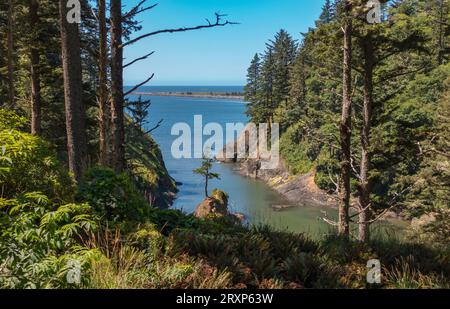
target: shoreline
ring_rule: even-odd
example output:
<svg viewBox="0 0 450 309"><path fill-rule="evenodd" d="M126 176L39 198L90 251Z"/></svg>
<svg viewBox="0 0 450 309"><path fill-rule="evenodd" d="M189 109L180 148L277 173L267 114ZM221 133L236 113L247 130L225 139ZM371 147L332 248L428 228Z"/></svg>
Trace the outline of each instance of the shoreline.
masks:
<svg viewBox="0 0 450 309"><path fill-rule="evenodd" d="M255 169L255 166L258 166L257 160L248 160L232 162L218 159L218 161L224 164L230 165L232 169L242 176L248 178L256 180L260 180L286 200L287 204L274 204L271 206L272 210L278 212L296 208L308 206L317 207L324 207L329 209L338 210L339 199L337 195L329 194L321 189L316 185L314 180L315 176L315 171L311 171L305 174L295 175L290 174L285 167L285 164L282 159L278 168L273 171L267 171ZM412 223L401 215L392 211L389 211L380 218L380 221L390 221L395 220L410 224ZM354 204L354 198L351 203Z"/></svg>
<svg viewBox="0 0 450 309"><path fill-rule="evenodd" d="M237 144L245 137L242 134L237 140L229 143L224 148L216 157L219 162L230 165L232 169L244 177L256 180L260 180L286 200L286 204L280 205L272 205L273 211L282 211L305 206L322 207L337 210L339 207L339 200L337 195L328 193L319 188L315 182L315 169L305 174L294 175L290 173L285 162L281 157L277 167L272 170L262 170L259 168L260 164L260 160L256 159L237 159L237 153L232 159L226 158L226 152L229 146L236 150ZM400 214L389 210L381 219L381 221L397 220L410 223Z"/></svg>
<svg viewBox="0 0 450 309"><path fill-rule="evenodd" d="M133 92L132 95L151 96L175 97L189 97L194 98L217 99L230 99L235 100L244 101L244 96L240 94L228 93L216 93L196 92Z"/></svg>

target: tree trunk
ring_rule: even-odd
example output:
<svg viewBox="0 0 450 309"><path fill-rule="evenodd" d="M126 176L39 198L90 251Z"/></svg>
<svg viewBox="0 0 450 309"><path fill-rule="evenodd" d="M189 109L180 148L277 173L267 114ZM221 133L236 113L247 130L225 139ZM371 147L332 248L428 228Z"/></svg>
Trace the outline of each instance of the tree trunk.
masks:
<svg viewBox="0 0 450 309"><path fill-rule="evenodd" d="M8 100L11 107L14 106L15 97L14 78L14 61L13 57L14 41L14 6L12 0L8 0L8 19L7 42L7 68L8 74L7 72L8 78Z"/></svg>
<svg viewBox="0 0 450 309"><path fill-rule="evenodd" d="M363 125L361 133L361 148L360 184L359 188L360 194L359 201L360 205L359 226L359 241L365 241L369 239L369 229L370 225L368 222L371 218L370 204L371 204L370 196L371 192L371 183L369 178L369 174L371 165L370 138L372 112L373 100L373 79L374 57L374 49L370 31L366 38L363 39L362 46L364 61L364 89L363 112Z"/></svg>
<svg viewBox="0 0 450 309"><path fill-rule="evenodd" d="M39 21L38 11L39 5L36 0L29 0L29 18L30 30L33 34L33 39L30 43L31 48L30 51L30 57L31 67L30 71L31 85L31 104L32 108L31 130L31 134L39 136L41 135L41 98L40 75L40 60L39 49L35 47L35 40L37 36L38 27Z"/></svg>
<svg viewBox="0 0 450 309"><path fill-rule="evenodd" d="M80 49L80 37L78 23L68 23L67 18L68 9L67 6L67 0L59 0L61 34L62 56L64 82L65 106L68 154L69 167L75 178L78 182L87 164L87 144L85 118L85 111L82 99L82 71Z"/></svg>
<svg viewBox="0 0 450 309"><path fill-rule="evenodd" d="M110 116L109 117L110 110L108 104L107 71L108 57L106 17L106 9L105 0L98 0L98 10L99 32L99 86L98 93L99 115L99 122L100 120L99 130L100 164L104 166L110 166L109 149L109 140L108 136Z"/></svg>
<svg viewBox="0 0 450 309"><path fill-rule="evenodd" d="M340 143L342 154L340 185L340 193L339 218L338 226L340 234L349 237L349 215L350 193L351 150L351 132L352 128L351 115L352 106L351 89L352 88L351 81L352 37L352 22L350 14L351 10L351 5L347 0L345 6L346 14L343 27L344 35L344 44L343 67L343 93L342 116L340 127Z"/></svg>
<svg viewBox="0 0 450 309"><path fill-rule="evenodd" d="M205 196L207 199L209 195L208 192L208 176L206 176L205 185Z"/></svg>
<svg viewBox="0 0 450 309"><path fill-rule="evenodd" d="M112 120L112 142L113 146L112 163L116 172L123 172L125 165L125 151L124 147L125 141L124 118L124 104L123 81L123 48L121 47L122 41L122 0L117 0L115 1L111 1L110 7L111 29L111 86L112 100L111 104Z"/></svg>
<svg viewBox="0 0 450 309"><path fill-rule="evenodd" d="M445 37L445 31L444 26L446 23L447 10L443 0L439 0L439 6L438 11L439 9L438 15L439 13L438 22L438 50L437 59L438 65L442 65L444 60L444 55L446 50Z"/></svg>

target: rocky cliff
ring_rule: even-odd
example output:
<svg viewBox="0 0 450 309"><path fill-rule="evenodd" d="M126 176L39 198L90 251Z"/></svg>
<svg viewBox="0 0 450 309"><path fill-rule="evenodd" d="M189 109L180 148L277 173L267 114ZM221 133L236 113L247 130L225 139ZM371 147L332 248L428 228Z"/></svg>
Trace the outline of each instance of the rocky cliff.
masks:
<svg viewBox="0 0 450 309"><path fill-rule="evenodd" d="M286 207L309 205L316 206L336 206L337 202L335 198L318 188L314 181L315 175L314 171L301 175L292 175L289 171L285 163L281 157L275 169L262 169L262 159L238 158L237 150L239 145L245 144L245 150L257 149L256 145L250 144L255 142L248 139L248 134L246 134L247 127L236 141L228 144L217 154L216 159L220 162L228 164L234 164L235 169L244 176L263 181L286 198L291 205L274 205L274 209Z"/></svg>

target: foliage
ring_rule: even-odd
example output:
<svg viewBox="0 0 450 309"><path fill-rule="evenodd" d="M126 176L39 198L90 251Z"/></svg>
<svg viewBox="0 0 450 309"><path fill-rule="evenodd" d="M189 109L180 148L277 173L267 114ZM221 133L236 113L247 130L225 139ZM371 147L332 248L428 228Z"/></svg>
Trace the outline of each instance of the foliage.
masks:
<svg viewBox="0 0 450 309"><path fill-rule="evenodd" d="M205 179L205 196L208 197L208 181L214 179L220 179L220 175L216 173L211 172L212 167L213 165L214 159L206 157L204 157L202 161L202 163L201 167L194 170L192 171L196 174L203 176Z"/></svg>
<svg viewBox="0 0 450 309"><path fill-rule="evenodd" d="M450 1L424 1L406 0L401 1L382 1L383 18L381 23L367 24L363 1L352 1L353 10L352 55L352 122L351 151L352 159L351 184L352 198L357 199L361 192L362 145L366 145L368 164L363 166L367 170L368 192L372 215L389 209L416 217L429 211L447 210L449 205L448 152L448 121L449 33L448 19ZM280 31L261 57L254 57L248 71L248 77L247 96L249 102L247 112L254 122L279 122L282 130L281 154L291 174L300 174L316 171L315 181L320 188L332 193L336 193L342 159L339 126L341 119L342 93L342 53L337 51L342 50L342 1L326 1L321 15L315 27L302 34L302 40L290 61L280 62L280 59L289 59L293 46L288 34ZM370 86L372 103L369 120L363 121L364 84L369 72L373 79ZM373 64L373 73L367 67L368 59ZM362 128L371 132L366 138L362 134ZM372 53L368 56L366 46L372 46Z"/></svg>
<svg viewBox="0 0 450 309"><path fill-rule="evenodd" d="M299 131L299 126L292 126L281 136L280 143L280 151L283 158L286 162L288 166L291 173L295 175L298 174L303 174L308 172L312 169L315 158L314 153L314 145L310 145L306 142L302 142L302 138Z"/></svg>
<svg viewBox="0 0 450 309"><path fill-rule="evenodd" d="M159 146L149 134L144 134L143 129L138 127L131 120L127 120L126 133L126 152L128 169L130 176L136 187L149 203L156 207L164 208L171 204L177 190L175 182L170 176L165 166L164 161Z"/></svg>
<svg viewBox="0 0 450 309"><path fill-rule="evenodd" d="M356 288L377 287L388 288L397 287L390 274L396 271L403 276L408 277L406 269L398 270L398 264L402 262L402 257L410 256L414 259L408 262L409 269L421 274L421 279L424 283L421 287L446 287L449 283L449 270L446 264L448 257L448 251L435 249L427 245L401 241L397 239L373 239L368 245L331 235L317 241L312 241L305 235L274 230L266 225L242 229L238 227L216 233L212 233L205 230L201 232L197 229L178 229L173 231L170 238L174 243L170 246L170 254L176 254L187 251L191 256L197 256L220 269L225 269L232 273L234 286L243 286L249 288L264 287L267 281L277 282L277 286L288 288L302 287L311 288ZM382 286L371 286L366 284L366 262L371 259L380 259L384 267Z"/></svg>
<svg viewBox="0 0 450 309"><path fill-rule="evenodd" d="M14 129L18 130L24 127L27 121L25 117L18 115L16 112L2 108L0 108L0 131L3 130L10 129Z"/></svg>
<svg viewBox="0 0 450 309"><path fill-rule="evenodd" d="M66 277L71 268L71 263L76 262L80 264L81 270L86 269L89 255L93 253L80 246L80 240L89 232L95 230L96 224L94 217L90 213L90 207L85 204L75 204L59 205L52 203L48 197L39 193L27 193L14 199L0 199L0 254L1 258L0 269L0 287L7 288L53 288L76 287L67 281ZM86 281L86 276L81 278Z"/></svg>
<svg viewBox="0 0 450 309"><path fill-rule="evenodd" d="M130 115L133 120L133 124L135 124L139 130L145 130L145 127L148 122L149 110L149 109L151 105L151 101L149 100L142 100L142 96L139 96L138 100L134 101L127 101L127 108L129 111Z"/></svg>
<svg viewBox="0 0 450 309"><path fill-rule="evenodd" d="M87 202L93 209L98 216L103 220L116 223L130 221L138 221L143 220L150 215L151 207L143 198L129 178L126 174L117 174L111 169L99 167L95 167L87 171L79 185L77 195L77 199Z"/></svg>
<svg viewBox="0 0 450 309"><path fill-rule="evenodd" d="M40 0L40 21L35 29L29 29L26 2L15 1L15 45L11 59L14 65L15 109L26 115L30 115L30 60L27 56L30 46L40 52L39 67L41 90L43 139L26 133L28 119L10 110L0 109L0 288L450 288L448 136L449 120L449 1L386 1L384 23L368 26L360 17L354 20L353 82L354 120L353 137L353 193L357 197L360 139L364 61L362 46L370 40L375 45L374 98L370 150L372 158L369 178L373 184L371 200L375 211L401 205L412 217L433 211L437 219L406 240L374 238L365 244L330 234L322 240L311 240L306 235L276 230L266 226L242 226L230 217L199 219L176 210L160 210L149 205L168 206L176 188L164 165L159 147L143 129L149 103L140 99L129 107L133 121L127 120L127 166L131 176L96 167L87 172L78 189L77 197L81 203L72 203L74 187L56 157L66 160L65 120L57 2ZM314 27L305 32L300 46L286 31L281 30L269 41L263 54L256 54L248 71L246 99L250 101L248 112L254 122L280 122L282 129L281 152L292 173L303 173L316 169L316 184L330 192L334 190L341 159L338 134L342 88L341 75L341 1L326 1L322 14ZM81 27L83 78L83 99L87 107L89 154L95 161L98 146L95 89L98 81L95 51L98 47L97 26L89 1L82 1L83 23ZM383 264L383 283L374 287L366 283L366 262L375 257ZM0 103L6 102L8 84L4 76L7 59L0 56ZM206 158L197 173L207 180L220 176L211 172L212 162ZM126 20L125 39L141 26L134 20ZM6 4L0 5L0 29L5 30ZM223 202L229 198L222 192L214 190L213 197ZM0 40L0 54L5 55L5 35ZM80 271L80 282L71 282L75 271Z"/></svg>
<svg viewBox="0 0 450 309"><path fill-rule="evenodd" d="M217 189L214 189L212 192L211 196L215 199L221 204L224 205L228 205L229 195L225 192L221 190Z"/></svg>
<svg viewBox="0 0 450 309"><path fill-rule="evenodd" d="M54 151L48 143L37 137L12 129L0 130L0 145L1 149L0 166L0 177L2 192L2 196L6 198L11 198L23 193L38 191L44 193L52 199L57 200L65 200L70 199L72 185L70 177L56 159L56 155ZM15 122L14 116L11 121Z"/></svg>

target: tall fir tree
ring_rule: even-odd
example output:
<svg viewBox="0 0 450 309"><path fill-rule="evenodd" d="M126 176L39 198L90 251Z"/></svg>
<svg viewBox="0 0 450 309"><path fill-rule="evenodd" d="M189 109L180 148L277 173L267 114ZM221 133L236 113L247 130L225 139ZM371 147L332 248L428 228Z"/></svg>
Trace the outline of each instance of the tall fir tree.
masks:
<svg viewBox="0 0 450 309"><path fill-rule="evenodd" d="M260 83L261 65L260 58L258 53L257 52L251 62L250 66L247 71L247 82L245 88L245 100L251 102L252 102L256 101L258 93L260 89Z"/></svg>

